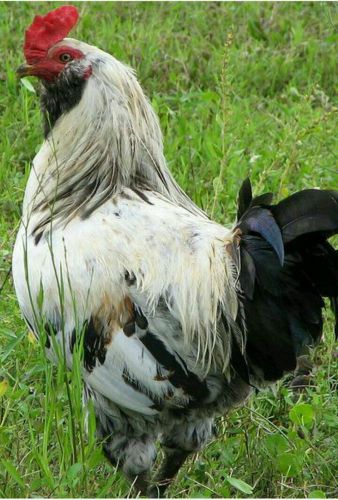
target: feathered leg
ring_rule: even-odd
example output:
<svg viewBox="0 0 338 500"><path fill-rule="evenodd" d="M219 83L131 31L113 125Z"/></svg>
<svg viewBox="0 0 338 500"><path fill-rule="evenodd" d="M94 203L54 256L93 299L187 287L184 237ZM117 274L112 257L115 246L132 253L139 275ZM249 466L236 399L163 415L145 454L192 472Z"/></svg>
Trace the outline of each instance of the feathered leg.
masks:
<svg viewBox="0 0 338 500"><path fill-rule="evenodd" d="M134 493L135 492L135 497L139 496L143 496L147 497L148 496L149 480L149 471L143 473L141 473L134 478L133 482L131 477L130 480L132 481Z"/></svg>
<svg viewBox="0 0 338 500"><path fill-rule="evenodd" d="M170 426L162 439L162 444L165 454L165 458L163 463L153 485L148 491L148 496L152 498L162 498L186 459L191 453L195 453L201 450L211 439L214 434L213 418L195 420L197 419L192 415L185 421L180 421Z"/></svg>
<svg viewBox="0 0 338 500"><path fill-rule="evenodd" d="M165 458L160 470L155 480L155 484L151 486L147 493L150 498L163 498L166 491L174 479L179 470L191 452L184 450L178 448L174 449L168 447L164 447Z"/></svg>
<svg viewBox="0 0 338 500"><path fill-rule="evenodd" d="M108 407L105 398L85 387L84 398L86 404L90 398L93 401L96 415L96 429L97 437L102 440L103 450L107 458L114 467L118 467L133 485L134 492L135 496L140 495L145 496L149 485L149 476L156 458L155 436L148 433L140 434L140 430L139 422L135 422L135 426L133 426L133 420L120 411L119 408L111 404Z"/></svg>
<svg viewBox="0 0 338 500"><path fill-rule="evenodd" d="M121 469L133 486L135 495L147 496L147 490L149 486L149 475L156 458L156 451L153 440L148 438L148 436L143 436L139 438L132 438L128 436L116 434L112 436L104 443L103 448L106 456L113 466L117 466Z"/></svg>
<svg viewBox="0 0 338 500"><path fill-rule="evenodd" d="M308 387L311 383L311 375L313 367L313 363L312 363L309 355L303 354L297 358L297 364L293 379L290 381L289 386L295 394L304 391L306 387Z"/></svg>

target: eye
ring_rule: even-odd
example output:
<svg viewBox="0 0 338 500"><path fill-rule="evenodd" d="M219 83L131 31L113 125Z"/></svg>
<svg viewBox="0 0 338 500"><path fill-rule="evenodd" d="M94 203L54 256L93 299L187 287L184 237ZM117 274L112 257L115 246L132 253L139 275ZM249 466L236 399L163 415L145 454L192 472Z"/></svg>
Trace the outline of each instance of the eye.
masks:
<svg viewBox="0 0 338 500"><path fill-rule="evenodd" d="M66 63L72 60L73 59L71 55L68 53L62 53L59 57L60 61L64 63Z"/></svg>

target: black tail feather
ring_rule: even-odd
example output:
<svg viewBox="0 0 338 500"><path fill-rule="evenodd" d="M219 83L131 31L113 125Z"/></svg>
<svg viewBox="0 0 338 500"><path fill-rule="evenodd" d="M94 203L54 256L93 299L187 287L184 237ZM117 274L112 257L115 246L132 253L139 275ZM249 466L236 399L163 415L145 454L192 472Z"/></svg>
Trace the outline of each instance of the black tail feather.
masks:
<svg viewBox="0 0 338 500"><path fill-rule="evenodd" d="M271 205L273 197L273 193L265 193L254 198L252 196L252 191L250 179L246 178L241 187L239 193L238 198L238 202L237 220L239 220L249 208L251 208L254 206L267 206Z"/></svg>
<svg viewBox="0 0 338 500"><path fill-rule="evenodd" d="M238 203L237 220L239 220L247 210L249 207L252 200L252 192L251 183L249 178L246 178L243 182L240 189L238 197Z"/></svg>
<svg viewBox="0 0 338 500"><path fill-rule="evenodd" d="M318 233L326 238L335 234L338 232L338 191L328 190L307 189L296 193L282 201L272 208L273 214L282 232L284 244L290 242L303 235Z"/></svg>
<svg viewBox="0 0 338 500"><path fill-rule="evenodd" d="M240 218L235 229L241 233L240 252L241 262L240 283L244 297L243 301L248 333L246 352L250 370L270 381L280 378L284 372L295 369L296 359L302 352L305 345L313 344L320 339L322 332L322 309L324 305L322 297L329 297L336 317L336 336L338 315L338 252L325 239L338 232L338 191L305 190L297 193L275 205L271 205L271 193L252 199L250 180L246 179L240 192L238 213Z"/></svg>

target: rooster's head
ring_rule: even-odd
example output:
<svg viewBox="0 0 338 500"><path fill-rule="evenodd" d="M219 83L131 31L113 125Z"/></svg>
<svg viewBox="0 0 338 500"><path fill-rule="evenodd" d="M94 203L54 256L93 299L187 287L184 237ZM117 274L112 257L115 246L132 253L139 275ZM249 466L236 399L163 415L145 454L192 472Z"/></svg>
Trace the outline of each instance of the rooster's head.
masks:
<svg viewBox="0 0 338 500"><path fill-rule="evenodd" d="M37 76L44 82L48 82L53 83L63 72L76 73L77 77L82 76L86 80L90 75L92 70L90 61L85 59L90 53L92 48L86 44L73 39L65 38L77 22L79 16L76 8L72 6L62 6L44 16L36 16L32 23L26 31L25 35L24 52L27 63L20 66L17 71L19 76Z"/></svg>
<svg viewBox="0 0 338 500"><path fill-rule="evenodd" d="M67 37L79 18L77 8L66 4L42 16L36 16L25 34L24 52L26 63L18 68L18 76L37 76L41 81L41 103L45 126L46 145L47 153L40 154L34 164L38 165L41 156L41 174L47 185L42 185L38 207L46 207L50 201L54 211L66 218L79 211L89 214L106 200L125 188L154 190L192 211L198 210L180 189L167 168L163 152L162 136L158 119L136 78L134 71L111 55L94 46ZM45 170L50 175L43 177ZM57 187L52 183L57 179Z"/></svg>

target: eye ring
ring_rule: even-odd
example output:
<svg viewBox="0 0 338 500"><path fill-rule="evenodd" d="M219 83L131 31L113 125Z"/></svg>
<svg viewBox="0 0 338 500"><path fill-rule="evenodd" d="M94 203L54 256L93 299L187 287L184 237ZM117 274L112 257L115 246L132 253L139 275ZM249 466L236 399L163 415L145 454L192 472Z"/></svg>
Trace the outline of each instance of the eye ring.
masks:
<svg viewBox="0 0 338 500"><path fill-rule="evenodd" d="M61 62L66 63L70 62L73 59L71 55L70 54L65 52L65 53L60 54L59 58Z"/></svg>

